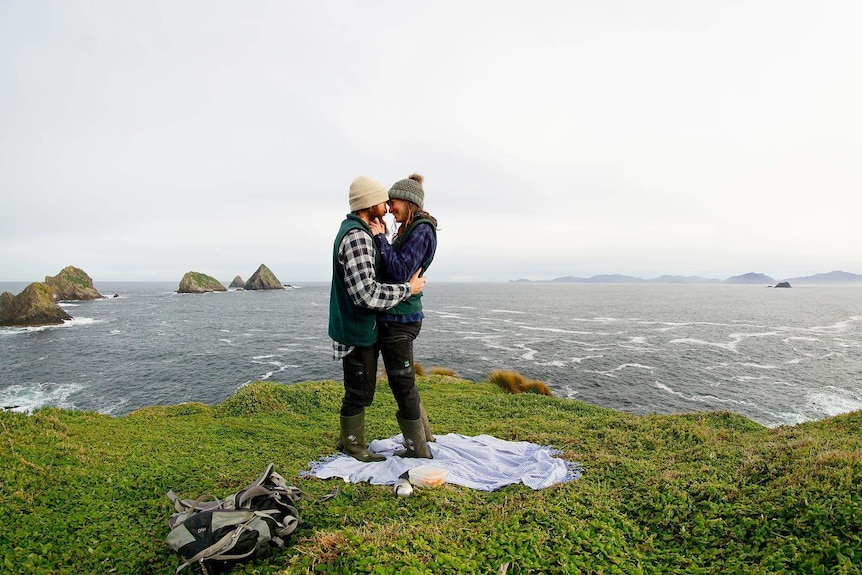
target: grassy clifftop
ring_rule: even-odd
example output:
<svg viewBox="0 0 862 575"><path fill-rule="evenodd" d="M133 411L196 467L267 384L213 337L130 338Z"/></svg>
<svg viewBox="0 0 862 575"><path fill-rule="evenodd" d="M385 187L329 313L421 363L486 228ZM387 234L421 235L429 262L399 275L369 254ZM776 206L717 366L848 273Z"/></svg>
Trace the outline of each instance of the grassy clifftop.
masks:
<svg viewBox="0 0 862 575"><path fill-rule="evenodd" d="M299 478L309 462L333 451L342 386L336 382L312 382L289 386L258 381L216 406L193 404L143 409L119 418L46 408L30 416L0 412L0 573L171 573L178 562L164 541L172 508L164 493L171 488L184 497L231 493L255 479L268 463L311 497L299 505L303 521L286 549L249 564L235 573L379 572L450 573L862 573L862 411L792 427L768 429L736 415L722 413L667 416L636 416L536 394L511 395L488 383L475 384L444 376L429 376L418 381L435 433L490 434L503 439L531 441L560 448L564 458L584 464L583 479L536 492L518 484L489 494L452 485L417 491L407 499L395 498L387 487ZM396 435L395 405L384 383L368 415L368 437ZM341 491L333 500L314 501L335 486Z"/></svg>

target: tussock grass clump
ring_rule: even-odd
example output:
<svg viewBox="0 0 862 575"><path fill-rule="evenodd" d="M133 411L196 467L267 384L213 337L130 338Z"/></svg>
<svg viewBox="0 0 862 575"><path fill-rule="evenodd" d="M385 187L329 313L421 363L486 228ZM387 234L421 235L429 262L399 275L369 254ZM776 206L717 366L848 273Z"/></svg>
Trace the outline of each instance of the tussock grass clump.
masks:
<svg viewBox="0 0 862 575"><path fill-rule="evenodd" d="M537 380L528 380L522 375L514 371L504 370L496 370L489 373L489 381L496 384L502 389L512 394L529 393L533 393L550 397L552 394L548 386L544 382Z"/></svg>
<svg viewBox="0 0 862 575"><path fill-rule="evenodd" d="M440 375L452 377L457 377L453 369L441 367L433 367L428 371L432 375Z"/></svg>

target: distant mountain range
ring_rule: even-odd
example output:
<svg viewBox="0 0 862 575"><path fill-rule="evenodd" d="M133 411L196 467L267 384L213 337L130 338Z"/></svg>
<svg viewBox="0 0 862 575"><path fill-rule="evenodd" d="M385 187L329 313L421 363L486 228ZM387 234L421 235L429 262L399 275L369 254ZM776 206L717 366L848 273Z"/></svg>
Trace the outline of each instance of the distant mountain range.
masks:
<svg viewBox="0 0 862 575"><path fill-rule="evenodd" d="M760 273L751 272L731 277L724 280L691 276L664 275L650 279L617 274L604 274L583 278L571 276L565 276L543 281L545 283L551 282L558 283L602 283L625 284L725 284L774 285L779 282L770 276ZM834 271L815 275L782 279L792 285L833 285L862 284L862 275L841 271ZM511 281L520 282L531 282L535 280L520 279Z"/></svg>

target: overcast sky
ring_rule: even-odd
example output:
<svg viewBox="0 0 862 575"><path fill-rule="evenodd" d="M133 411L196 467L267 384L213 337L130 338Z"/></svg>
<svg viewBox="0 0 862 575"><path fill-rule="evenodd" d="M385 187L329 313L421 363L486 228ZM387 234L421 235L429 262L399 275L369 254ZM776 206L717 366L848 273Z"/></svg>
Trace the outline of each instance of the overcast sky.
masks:
<svg viewBox="0 0 862 575"><path fill-rule="evenodd" d="M0 0L0 281L36 281L74 264L98 280L177 280L192 269L228 281L265 263L284 282L329 281L333 237L346 211L349 183L362 174L389 185L417 170L425 176L426 209L439 220L439 250L428 281L498 281L618 273L647 277L669 274L723 278L755 270L779 279L834 270L862 273L862 1L438 1L292 2Z"/></svg>

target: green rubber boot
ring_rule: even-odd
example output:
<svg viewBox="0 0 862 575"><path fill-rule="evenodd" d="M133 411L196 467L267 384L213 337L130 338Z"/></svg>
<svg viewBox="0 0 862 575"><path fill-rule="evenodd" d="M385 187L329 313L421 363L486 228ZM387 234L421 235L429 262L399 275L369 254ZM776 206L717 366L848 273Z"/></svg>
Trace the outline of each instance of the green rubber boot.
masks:
<svg viewBox="0 0 862 575"><path fill-rule="evenodd" d="M436 438L431 432L429 419L426 411L424 407L420 404L420 417L423 426L426 442L435 442Z"/></svg>
<svg viewBox="0 0 862 575"><path fill-rule="evenodd" d="M407 449L403 451L396 452L395 455L400 457L421 458L433 459L433 455L427 445L425 430L423 424L422 419L410 420L405 420L396 414L396 418L404 437L404 442Z"/></svg>
<svg viewBox="0 0 862 575"><path fill-rule="evenodd" d="M377 462L385 460L385 456L372 453L368 450L365 442L364 429L364 410L358 414L353 416L340 416L340 450L345 453L358 460L364 462Z"/></svg>

